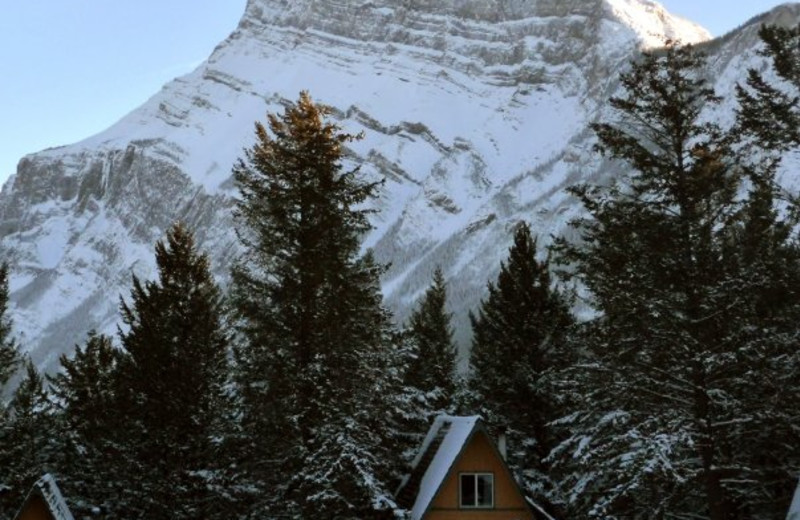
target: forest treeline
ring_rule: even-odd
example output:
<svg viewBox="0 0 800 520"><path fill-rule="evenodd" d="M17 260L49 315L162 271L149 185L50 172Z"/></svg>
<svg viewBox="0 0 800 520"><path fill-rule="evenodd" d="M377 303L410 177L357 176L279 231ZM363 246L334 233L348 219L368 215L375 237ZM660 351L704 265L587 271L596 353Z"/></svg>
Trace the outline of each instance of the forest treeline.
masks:
<svg viewBox="0 0 800 520"><path fill-rule="evenodd" d="M396 326L382 303L380 280L384 267L360 250L360 239L370 228L368 202L380 187L342 165L346 144L360 137L344 133L308 94L255 128L256 143L232 169L239 196L234 211L243 253L234 264L227 294L215 284L206 255L195 246L191 231L178 222L154 248L158 275L152 281L132 277L130 293L120 298L120 327L115 337L92 332L54 376L41 375L19 352L8 316L8 267L0 268L0 387L16 373L21 381L0 413L0 518L12 518L32 483L46 471L55 474L76 518L273 518L388 519L403 514L393 495L433 417L441 413L482 415L490 431L503 430L509 438L508 460L527 494L556 519L779 519L785 516L800 470L800 244L796 233L800 206L775 180L783 157L800 144L800 31L765 26L760 33L780 86L753 70L737 89L736 122L724 127L706 116L721 99L704 79L705 59L689 45L641 55L621 76L621 95L610 100L611 118L594 125L597 153L624 172L611 184L570 187L586 211L570 224L578 240L556 239L546 251L524 222L513 225L513 244L478 308L470 316L473 337L467 371L458 370L443 266L435 272L406 325ZM577 302L592 309L591 318L579 320L572 314Z"/></svg>

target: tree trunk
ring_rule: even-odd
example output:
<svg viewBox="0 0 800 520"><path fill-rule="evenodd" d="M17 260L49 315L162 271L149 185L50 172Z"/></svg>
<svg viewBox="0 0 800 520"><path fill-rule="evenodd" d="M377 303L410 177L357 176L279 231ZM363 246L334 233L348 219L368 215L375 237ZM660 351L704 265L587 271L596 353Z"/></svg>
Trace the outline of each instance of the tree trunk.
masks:
<svg viewBox="0 0 800 520"><path fill-rule="evenodd" d="M700 361L695 361L695 374L694 378L695 388L695 416L700 434L697 445L702 464L702 477L705 490L707 506L710 520L725 520L725 500L724 491L721 485L719 473L714 466L715 460L714 432L711 425L710 410L710 399L706 390L706 377L704 369Z"/></svg>

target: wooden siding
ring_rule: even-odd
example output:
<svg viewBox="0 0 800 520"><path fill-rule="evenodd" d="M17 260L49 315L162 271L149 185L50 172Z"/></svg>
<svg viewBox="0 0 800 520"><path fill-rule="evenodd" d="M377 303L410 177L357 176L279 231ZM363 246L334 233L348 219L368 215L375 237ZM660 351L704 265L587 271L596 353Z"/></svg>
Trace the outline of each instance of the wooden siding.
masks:
<svg viewBox="0 0 800 520"><path fill-rule="evenodd" d="M477 430L450 472L431 505L423 520L533 520L533 516L526 504L504 463L498 456L496 451L490 440L483 431ZM460 473L492 473L494 477L494 507L490 509L459 509L459 477Z"/></svg>
<svg viewBox="0 0 800 520"><path fill-rule="evenodd" d="M54 520L45 501L40 495L34 495L26 502L22 510L16 518L16 520Z"/></svg>

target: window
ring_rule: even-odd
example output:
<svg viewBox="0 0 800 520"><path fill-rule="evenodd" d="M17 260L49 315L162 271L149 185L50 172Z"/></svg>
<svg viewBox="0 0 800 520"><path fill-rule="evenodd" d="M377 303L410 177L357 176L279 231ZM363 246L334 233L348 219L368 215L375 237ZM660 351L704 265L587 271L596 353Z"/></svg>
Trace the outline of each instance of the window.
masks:
<svg viewBox="0 0 800 520"><path fill-rule="evenodd" d="M493 474L489 473L462 473L460 476L460 508L492 508L494 505L494 489Z"/></svg>

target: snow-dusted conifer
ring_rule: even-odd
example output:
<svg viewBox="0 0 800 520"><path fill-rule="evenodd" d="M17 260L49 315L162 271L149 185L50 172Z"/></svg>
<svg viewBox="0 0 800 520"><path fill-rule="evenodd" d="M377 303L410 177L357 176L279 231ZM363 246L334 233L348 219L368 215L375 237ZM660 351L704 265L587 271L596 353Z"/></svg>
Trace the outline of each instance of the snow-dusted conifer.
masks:
<svg viewBox="0 0 800 520"><path fill-rule="evenodd" d="M268 126L256 123L256 143L233 170L241 196L237 206L238 232L247 251L233 271L232 303L237 311L241 343L236 352L238 386L243 406L241 450L247 454L241 464L255 489L262 489L252 500L251 514L262 516L268 512L305 517L366 518L389 506L386 476L391 472L386 431L376 427L375 420L390 424L388 404L398 390L383 375L392 364L392 336L387 313L381 306L378 278L382 270L369 256L359 257L360 237L370 228L364 203L373 196L378 186L343 168L344 144L356 138L325 119L329 112L303 92L297 103L288 107L282 115L269 115Z"/></svg>
<svg viewBox="0 0 800 520"><path fill-rule="evenodd" d="M612 186L578 186L571 191L582 200L590 216L573 222L582 239L578 244L561 243L561 260L571 264L578 279L590 291L600 316L584 327L588 358L574 372L578 402L573 414L563 421L574 433L553 455L560 469L571 468L563 482L578 517L645 519L697 514L713 519L769 517L785 505L773 490L789 482L784 465L775 465L774 451L795 461L794 412L786 412L784 403L796 401L796 384L790 382L798 354L787 339L795 334L799 301L795 289L800 265L796 245L775 212L771 189L775 160L750 161L734 144L741 136L701 117L703 109L720 101L702 75L704 59L690 47L670 46L662 52L646 54L620 77L625 92L610 101L618 116L613 122L595 125L600 153L626 168L619 183ZM768 441L766 431L775 433L784 447ZM767 296L773 289L782 296L777 301Z"/></svg>
<svg viewBox="0 0 800 520"><path fill-rule="evenodd" d="M20 361L20 357L16 343L12 335L12 327L8 313L9 296L8 279L9 271L8 264L2 263L0 266L0 390L2 390L7 381L15 371Z"/></svg>
<svg viewBox="0 0 800 520"><path fill-rule="evenodd" d="M158 280L144 282L134 275L130 299L121 301L122 319L127 328L119 333L123 354L119 362L119 383L116 412L122 414L126 441L123 449L139 470L136 485L132 480L128 492L139 491L137 507L146 517L196 518L208 515L211 505L221 505L222 497L211 492L215 473L219 468L215 439L225 398L223 390L227 375L228 339L223 327L221 294L210 272L207 255L197 252L192 234L182 224L175 224L167 233L166 241L158 241L155 247Z"/></svg>
<svg viewBox="0 0 800 520"><path fill-rule="evenodd" d="M758 69L749 69L745 85L737 85L737 95L739 102L738 121L742 130L756 139L765 150L784 150L800 145L800 109L797 102L796 93L770 83ZM760 28L759 34L764 44L761 54L769 58L778 77L796 89L800 88L800 54L797 49L800 42L800 26L789 28L766 25Z"/></svg>
<svg viewBox="0 0 800 520"><path fill-rule="evenodd" d="M21 505L32 484L45 473L52 471L58 461L59 453L59 439L56 433L56 421L43 378L28 358L24 365L24 375L0 421L0 485L6 489L0 494L0 518L11 518Z"/></svg>
<svg viewBox="0 0 800 520"><path fill-rule="evenodd" d="M451 325L451 316L446 310L447 292L443 272L437 266L431 285L426 291L419 304L410 317L407 328L407 333L417 356L409 366L406 383L420 390L425 397L431 415L452 412L456 373L456 348L453 342L453 331ZM429 417L422 429L431 422L433 417Z"/></svg>
<svg viewBox="0 0 800 520"><path fill-rule="evenodd" d="M503 263L496 282L488 284L488 294L476 314L470 316L473 330L473 339L470 360L469 391L473 393L473 413L482 413L492 427L505 429L509 439L509 463L524 475L526 487L543 502L554 502L544 459L554 445L555 439L548 422L563 416L558 397L546 382L554 370L567 364L569 358L568 337L573 320L567 299L563 292L553 287L548 260L537 261L537 241L531 235L528 225L523 223L517 227L507 261Z"/></svg>
<svg viewBox="0 0 800 520"><path fill-rule="evenodd" d="M99 511L109 514L120 514L129 508L124 497L119 491L129 484L125 472L129 461L123 455L129 432L124 419L117 411L119 384L119 364L123 353L115 347L110 337L91 331L84 346L76 345L72 358L65 355L60 356L61 369L56 375L49 377L52 393L60 412L59 431L63 453L58 474L61 485L74 515L89 515Z"/></svg>
<svg viewBox="0 0 800 520"><path fill-rule="evenodd" d="M800 145L800 110L797 105L797 97L800 92L800 26L789 28L762 25L759 34L764 43L762 54L770 59L777 76L783 80L781 86L769 84L757 70L750 70L745 86L736 86L739 105L736 128L740 133L744 151L751 155L745 163L752 192L744 212L736 268L747 271L752 281L748 308L758 321L742 332L749 349L756 352L757 367L741 380L741 393L753 395L750 413L763 417L763 427L752 431L754 439L741 447L741 455L752 470L752 478L759 486L735 485L731 491L749 501L755 489L772 504L771 511L780 517L788 503L793 480L800 465L800 450L786 450L785 446L797 446L797 427L800 423L800 408L778 404L800 400L800 383L794 375L800 364L800 352L793 346L798 322L798 261L800 246L795 232L800 214L800 200L795 193L789 193L775 182L778 168L787 152L795 153ZM736 428L747 428L741 422Z"/></svg>
<svg viewBox="0 0 800 520"><path fill-rule="evenodd" d="M49 378L53 394L60 406L65 412L65 420L68 425L69 430L89 440L100 437L108 430L109 410L115 406L117 389L118 365L121 358L121 352L115 348L110 337L91 331L84 346L76 345L72 358L62 354L60 358L61 371Z"/></svg>

